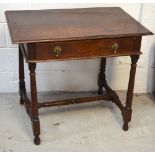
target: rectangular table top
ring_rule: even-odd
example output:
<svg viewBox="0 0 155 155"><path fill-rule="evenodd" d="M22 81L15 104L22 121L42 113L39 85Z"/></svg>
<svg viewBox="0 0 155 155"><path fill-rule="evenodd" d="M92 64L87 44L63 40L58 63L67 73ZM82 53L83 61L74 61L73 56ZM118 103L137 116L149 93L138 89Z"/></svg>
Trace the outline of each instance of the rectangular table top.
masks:
<svg viewBox="0 0 155 155"><path fill-rule="evenodd" d="M119 7L103 7L101 8L87 8L65 9L43 10L34 10L12 11L7 11L5 12L8 25L11 37L12 43L23 43L40 42L53 41L76 40L86 39L107 38L122 37L135 36L150 35L152 33L138 22Z"/></svg>

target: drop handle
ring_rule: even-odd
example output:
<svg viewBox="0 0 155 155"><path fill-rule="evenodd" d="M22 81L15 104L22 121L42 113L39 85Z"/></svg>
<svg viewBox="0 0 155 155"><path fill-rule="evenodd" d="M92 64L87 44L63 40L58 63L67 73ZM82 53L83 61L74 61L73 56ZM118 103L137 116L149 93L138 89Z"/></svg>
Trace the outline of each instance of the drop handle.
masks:
<svg viewBox="0 0 155 155"><path fill-rule="evenodd" d="M62 52L62 48L60 46L56 46L53 48L53 52L56 57L59 57Z"/></svg>
<svg viewBox="0 0 155 155"><path fill-rule="evenodd" d="M114 43L112 46L112 49L115 54L117 53L118 47L119 49L118 43Z"/></svg>

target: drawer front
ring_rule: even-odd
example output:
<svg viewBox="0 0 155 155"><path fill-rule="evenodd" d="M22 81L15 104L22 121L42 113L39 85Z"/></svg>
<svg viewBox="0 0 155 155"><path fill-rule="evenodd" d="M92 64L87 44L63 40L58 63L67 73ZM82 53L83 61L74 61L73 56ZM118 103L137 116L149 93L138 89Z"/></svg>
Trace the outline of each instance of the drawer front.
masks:
<svg viewBox="0 0 155 155"><path fill-rule="evenodd" d="M129 55L134 52L134 47L136 38L134 37L128 37L130 38L125 38L105 39L88 40L72 41L56 42L36 43L36 59L39 60L56 60L75 59L88 58L99 57L114 56L125 55Z"/></svg>

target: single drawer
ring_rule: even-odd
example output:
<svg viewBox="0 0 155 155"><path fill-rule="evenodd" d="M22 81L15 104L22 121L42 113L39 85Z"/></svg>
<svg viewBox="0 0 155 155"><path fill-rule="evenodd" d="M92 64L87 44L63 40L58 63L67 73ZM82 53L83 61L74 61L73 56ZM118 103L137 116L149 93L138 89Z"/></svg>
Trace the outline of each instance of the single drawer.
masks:
<svg viewBox="0 0 155 155"><path fill-rule="evenodd" d="M100 57L114 56L127 55L133 55L131 54L135 52L135 47L136 37L130 37L126 38L122 38L106 39L84 40L74 41L52 42L36 43L36 59L39 60L56 60L75 59L87 58Z"/></svg>

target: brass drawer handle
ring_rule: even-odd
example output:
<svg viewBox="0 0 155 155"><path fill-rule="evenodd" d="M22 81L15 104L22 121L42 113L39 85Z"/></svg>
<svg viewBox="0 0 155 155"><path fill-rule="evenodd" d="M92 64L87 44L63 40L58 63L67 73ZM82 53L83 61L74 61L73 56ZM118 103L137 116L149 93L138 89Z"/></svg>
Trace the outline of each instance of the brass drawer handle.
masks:
<svg viewBox="0 0 155 155"><path fill-rule="evenodd" d="M55 46L53 50L53 54L54 53L56 57L59 57L62 51L62 48L59 46Z"/></svg>
<svg viewBox="0 0 155 155"><path fill-rule="evenodd" d="M115 43L112 45L112 49L114 52L116 54L119 47L117 43Z"/></svg>

